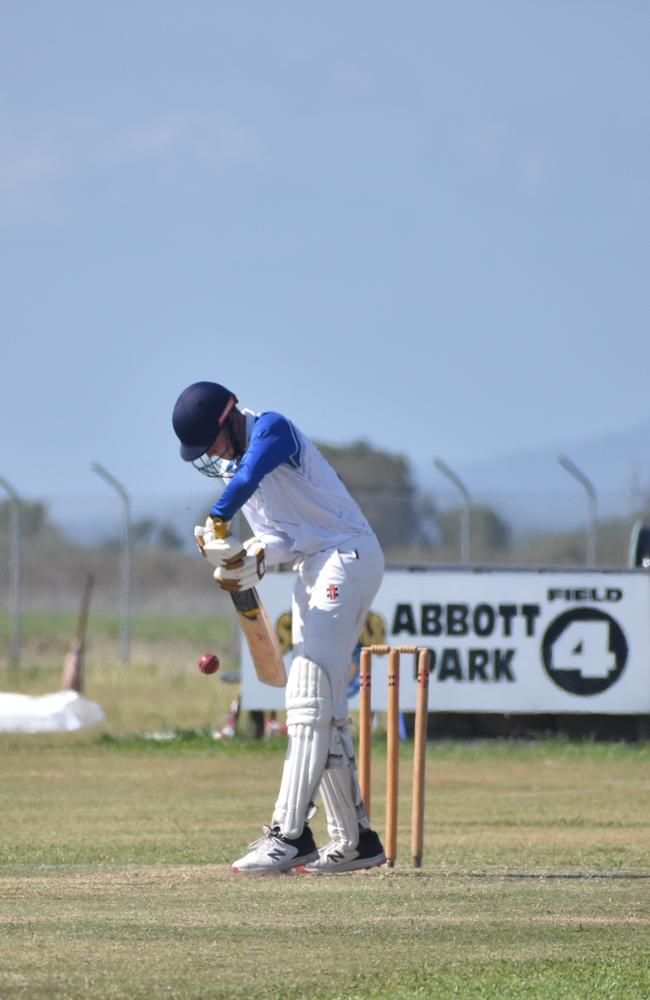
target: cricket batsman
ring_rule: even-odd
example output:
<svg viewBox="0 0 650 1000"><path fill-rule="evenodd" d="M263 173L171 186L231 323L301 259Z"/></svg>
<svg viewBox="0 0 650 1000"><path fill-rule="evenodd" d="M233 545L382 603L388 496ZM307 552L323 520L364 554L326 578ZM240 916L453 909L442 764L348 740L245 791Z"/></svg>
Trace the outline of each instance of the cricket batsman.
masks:
<svg viewBox="0 0 650 1000"><path fill-rule="evenodd" d="M348 719L347 686L353 651L382 578L385 561L379 543L362 512L337 475L310 440L290 420L276 412L255 413L238 407L235 394L220 384L203 381L191 385L180 394L173 411L173 427L181 443L180 456L206 476L226 479L227 484L204 525L194 529L197 543L214 568L214 577L222 588L231 591L252 589L260 582L266 567L292 561L296 576L292 602L293 657L286 688L288 744L279 791L271 822L245 855L234 862L232 871L270 874L295 869L324 874L370 868L386 861L379 835L371 829L360 792ZM217 538L213 518L229 523L240 509L255 535L243 543L233 536ZM331 841L318 851L308 822L315 812L314 798L320 791Z"/></svg>

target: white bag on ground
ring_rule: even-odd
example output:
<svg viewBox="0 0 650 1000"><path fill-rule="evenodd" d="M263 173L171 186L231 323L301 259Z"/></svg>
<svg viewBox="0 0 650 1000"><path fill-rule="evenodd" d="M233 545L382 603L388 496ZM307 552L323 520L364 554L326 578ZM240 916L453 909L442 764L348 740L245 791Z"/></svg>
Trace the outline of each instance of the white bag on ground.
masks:
<svg viewBox="0 0 650 1000"><path fill-rule="evenodd" d="M93 728L101 724L105 718L104 710L98 705L86 699L75 691L64 690L55 693L39 696L11 693L0 693L0 732L9 733L29 733L68 732Z"/></svg>

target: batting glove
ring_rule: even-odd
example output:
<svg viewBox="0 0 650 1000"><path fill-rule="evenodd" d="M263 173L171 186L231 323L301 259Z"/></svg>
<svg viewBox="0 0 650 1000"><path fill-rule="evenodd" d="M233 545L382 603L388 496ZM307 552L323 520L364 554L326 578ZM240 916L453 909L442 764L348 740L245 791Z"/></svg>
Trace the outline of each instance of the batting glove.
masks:
<svg viewBox="0 0 650 1000"><path fill-rule="evenodd" d="M266 570L264 546L260 540L254 537L244 542L241 556L230 559L227 565L218 567L214 572L214 578L222 589L232 592L244 591L255 587L263 577Z"/></svg>
<svg viewBox="0 0 650 1000"><path fill-rule="evenodd" d="M204 526L194 527L194 537L201 554L214 566L220 568L228 567L234 560L235 564L245 553L241 540L237 536L229 535L225 538L218 538L215 532L215 525L213 517L208 517Z"/></svg>

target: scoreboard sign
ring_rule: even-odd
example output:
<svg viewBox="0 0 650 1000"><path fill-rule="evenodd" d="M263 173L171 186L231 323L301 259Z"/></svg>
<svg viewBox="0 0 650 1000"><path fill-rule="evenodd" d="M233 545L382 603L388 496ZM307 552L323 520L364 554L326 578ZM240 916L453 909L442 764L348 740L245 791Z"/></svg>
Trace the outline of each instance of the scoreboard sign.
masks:
<svg viewBox="0 0 650 1000"><path fill-rule="evenodd" d="M367 621L363 642L424 646L431 650L430 705L432 711L468 713L566 713L641 714L650 713L650 573L642 570L554 570L535 568L388 569ZM259 591L279 636L288 670L291 661L290 621L293 573L268 574ZM242 649L242 704L247 709L282 709L284 692L258 683L245 643ZM400 687L401 708L414 711L416 696L416 658L403 654ZM386 657L373 657L373 709L386 710ZM351 694L350 709L357 708L357 695Z"/></svg>

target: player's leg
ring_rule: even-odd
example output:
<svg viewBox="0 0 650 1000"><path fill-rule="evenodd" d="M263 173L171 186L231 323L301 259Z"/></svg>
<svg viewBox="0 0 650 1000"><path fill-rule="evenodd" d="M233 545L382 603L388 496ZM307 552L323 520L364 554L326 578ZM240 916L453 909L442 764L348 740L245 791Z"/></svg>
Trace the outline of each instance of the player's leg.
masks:
<svg viewBox="0 0 650 1000"><path fill-rule="evenodd" d="M347 728L347 686L350 657L383 572L383 558L378 547L365 561L362 572L358 571L359 554L324 553L305 561L294 588L293 615L294 658L287 685L286 700L289 743L273 819L264 836L251 845L251 851L232 866L237 871L271 872L320 863L324 871L333 867L326 848L318 855L307 820L313 808L313 796L320 785L332 843L328 847L344 853L343 859L335 855L336 870L370 866L384 860L379 838L370 830L358 785L351 737Z"/></svg>
<svg viewBox="0 0 650 1000"><path fill-rule="evenodd" d="M317 664L299 655L293 661L287 684L286 699L288 743L279 793L270 827L265 828L264 836L252 844L248 853L233 864L233 870L247 872L263 872L284 871L317 859L317 850L307 819L313 807L313 799L325 768L332 740L333 718L333 706L329 679L325 671Z"/></svg>
<svg viewBox="0 0 650 1000"><path fill-rule="evenodd" d="M331 841L320 852L318 860L305 866L307 871L343 871L369 867L383 862L385 858L380 840L371 829L362 799L357 776L353 744L347 721L347 689L352 651L357 642L371 604L380 584L383 570L383 557L378 547L370 545L353 552L334 552L319 566L315 567L315 576L310 585L310 607L303 625L303 649L310 655L319 656L331 679L336 714L330 751L320 786Z"/></svg>
<svg viewBox="0 0 650 1000"><path fill-rule="evenodd" d="M319 852L318 858L304 866L306 872L324 874L370 868L385 862L385 854L380 838L370 825L362 798L357 776L353 743L347 720L339 723L337 734L340 753L330 757L320 785L320 792L325 810L330 841Z"/></svg>

